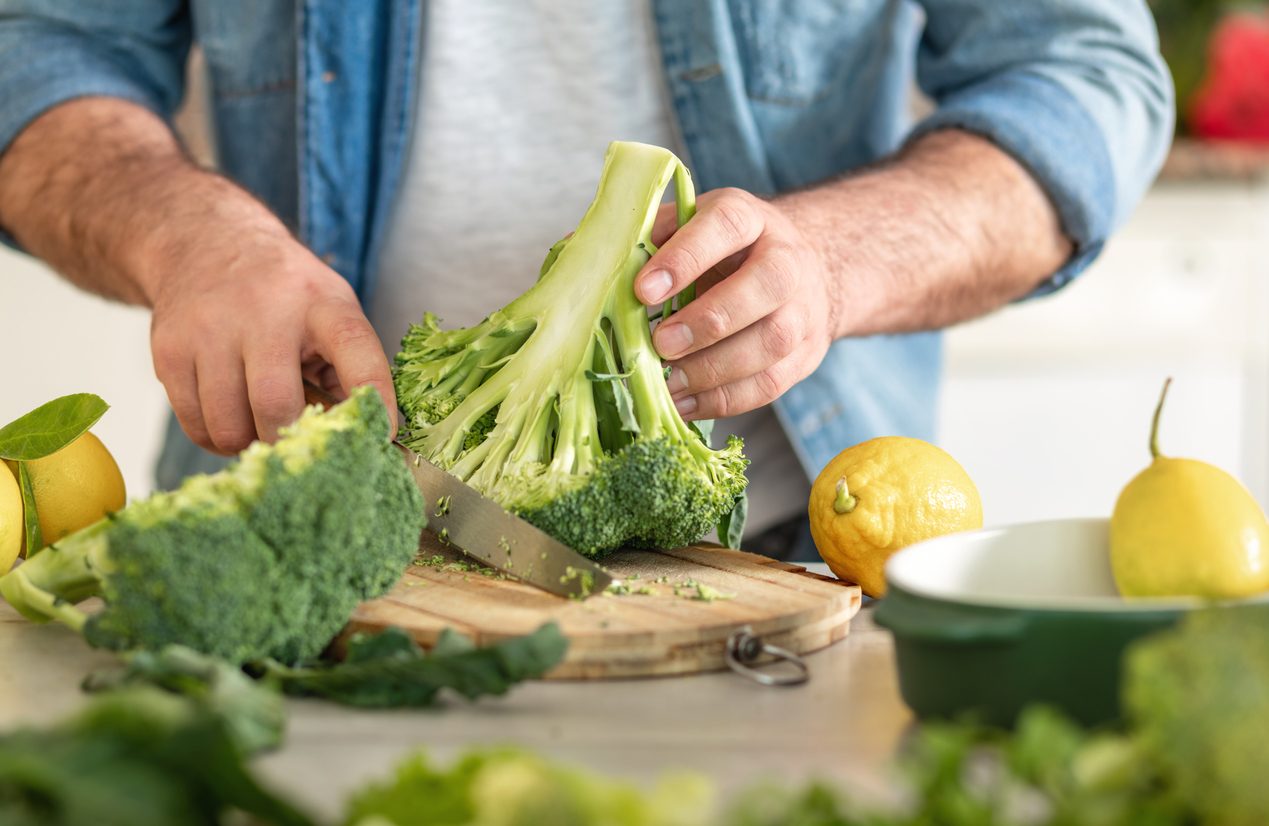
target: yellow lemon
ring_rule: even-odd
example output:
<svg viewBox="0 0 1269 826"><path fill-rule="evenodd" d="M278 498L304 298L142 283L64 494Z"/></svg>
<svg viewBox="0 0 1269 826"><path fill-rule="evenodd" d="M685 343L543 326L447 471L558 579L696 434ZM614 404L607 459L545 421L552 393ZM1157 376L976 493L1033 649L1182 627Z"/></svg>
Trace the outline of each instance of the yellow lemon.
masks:
<svg viewBox="0 0 1269 826"><path fill-rule="evenodd" d="M922 440L903 437L879 437L844 450L825 467L813 485L809 503L810 530L822 558L839 578L859 584L864 593L876 597L886 594L883 565L890 554L910 544L944 534L981 528L983 523L981 499L975 485L963 468L948 453Z"/></svg>
<svg viewBox="0 0 1269 826"><path fill-rule="evenodd" d="M1252 496L1234 477L1210 464L1196 460L1164 457L1158 451L1157 426L1170 379L1155 411L1150 440L1151 465L1128 483L1118 498L1110 524L1110 553L1114 578L1121 593L1126 596L1165 596L1190 595L1214 598L1246 597L1269 590L1269 522Z"/></svg>
<svg viewBox="0 0 1269 826"><path fill-rule="evenodd" d="M23 537L23 509L21 493L18 483L12 474L6 471L0 471L0 577L8 572L20 553Z"/></svg>
<svg viewBox="0 0 1269 826"><path fill-rule="evenodd" d="M126 502L125 484L121 473L111 454L94 434L88 431L66 447L47 456L26 462L29 473L44 544L49 545L123 507ZM7 462L12 473L16 476L16 462Z"/></svg>

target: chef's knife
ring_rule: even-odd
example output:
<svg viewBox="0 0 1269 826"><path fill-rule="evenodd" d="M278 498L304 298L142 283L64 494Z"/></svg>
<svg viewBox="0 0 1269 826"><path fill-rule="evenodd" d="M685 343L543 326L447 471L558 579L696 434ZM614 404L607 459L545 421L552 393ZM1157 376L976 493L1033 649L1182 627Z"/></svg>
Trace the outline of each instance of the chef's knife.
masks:
<svg viewBox="0 0 1269 826"><path fill-rule="evenodd" d="M468 485L432 464L415 452L394 441L394 445L402 454L424 498L429 531L471 556L520 580L557 595L580 599L605 590L612 580L598 565L519 517L512 514ZM329 407L339 401L309 382L304 381L305 403Z"/></svg>

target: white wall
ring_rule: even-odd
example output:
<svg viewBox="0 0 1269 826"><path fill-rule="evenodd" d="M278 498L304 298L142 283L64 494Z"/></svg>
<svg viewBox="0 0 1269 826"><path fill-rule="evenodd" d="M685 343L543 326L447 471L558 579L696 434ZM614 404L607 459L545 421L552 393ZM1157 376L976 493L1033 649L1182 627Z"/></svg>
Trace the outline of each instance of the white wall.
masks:
<svg viewBox="0 0 1269 826"><path fill-rule="evenodd" d="M1269 497L1269 193L1240 185L1157 187L1093 269L1055 297L1013 306L988 318L950 331L947 340L947 375L942 399L940 443L962 462L980 487L989 524L1064 516L1109 514L1118 490L1146 464L1149 421L1163 378L1175 378L1161 430L1163 452L1208 460L1240 476L1264 504ZM148 494L165 410L165 395L153 375L148 349L148 313L108 303L70 287L31 259L0 250L0 318L4 319L6 357L0 360L0 424L50 399L71 392L94 391L113 406L95 430L116 456L133 497Z"/></svg>
<svg viewBox="0 0 1269 826"><path fill-rule="evenodd" d="M1165 377L1174 377L1160 429L1161 452L1209 461L1237 475L1264 505L1269 500L1269 188L1230 184L1157 185L1092 269L1052 298L1022 303L948 332L945 392L942 399L940 444L960 460L980 487L988 524L1077 515L1109 515L1121 487L1150 462L1147 446L1150 419Z"/></svg>
<svg viewBox="0 0 1269 826"><path fill-rule="evenodd" d="M157 456L167 399L152 370L148 344L149 311L108 302L72 287L35 260L0 247L0 327L3 331L0 362L0 425L8 422L55 397L78 392L93 392L112 406L93 430L113 454L124 475L129 498L145 497L153 488L152 467Z"/></svg>

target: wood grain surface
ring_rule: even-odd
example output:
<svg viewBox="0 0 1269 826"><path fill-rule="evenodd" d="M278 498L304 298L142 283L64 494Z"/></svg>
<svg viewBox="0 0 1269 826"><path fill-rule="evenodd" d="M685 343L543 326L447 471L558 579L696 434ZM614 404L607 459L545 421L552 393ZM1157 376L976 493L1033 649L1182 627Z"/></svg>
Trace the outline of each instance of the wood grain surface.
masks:
<svg viewBox="0 0 1269 826"><path fill-rule="evenodd" d="M363 604L352 618L349 631L374 630L393 625L407 629L425 648L433 644L444 627L451 627L482 645L533 631L545 622L555 621L571 642L567 656L546 679L600 679L681 674L724 669L724 642L735 629L746 625L766 642L800 653L817 650L844 638L862 600L859 587L807 572L800 566L702 544L670 551L622 550L602 562L629 594L598 594L582 602L565 599L498 575L424 532L418 564L408 569L401 582L386 596Z"/></svg>

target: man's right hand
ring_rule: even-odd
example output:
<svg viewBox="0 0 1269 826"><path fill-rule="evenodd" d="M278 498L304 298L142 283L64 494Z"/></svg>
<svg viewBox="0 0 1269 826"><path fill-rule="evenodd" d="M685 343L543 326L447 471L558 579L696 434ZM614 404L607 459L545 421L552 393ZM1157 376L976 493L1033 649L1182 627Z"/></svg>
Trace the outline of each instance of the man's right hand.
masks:
<svg viewBox="0 0 1269 826"><path fill-rule="evenodd" d="M103 296L152 307L151 347L156 373L186 434L201 447L224 455L236 453L257 437L269 442L303 410L302 376L341 398L356 385L371 384L379 390L391 412L396 408L387 356L346 280L301 245L269 210L233 183L189 163L165 124L143 107L112 98L83 98L60 105L33 121L0 158L0 222L20 243L78 285Z"/></svg>

